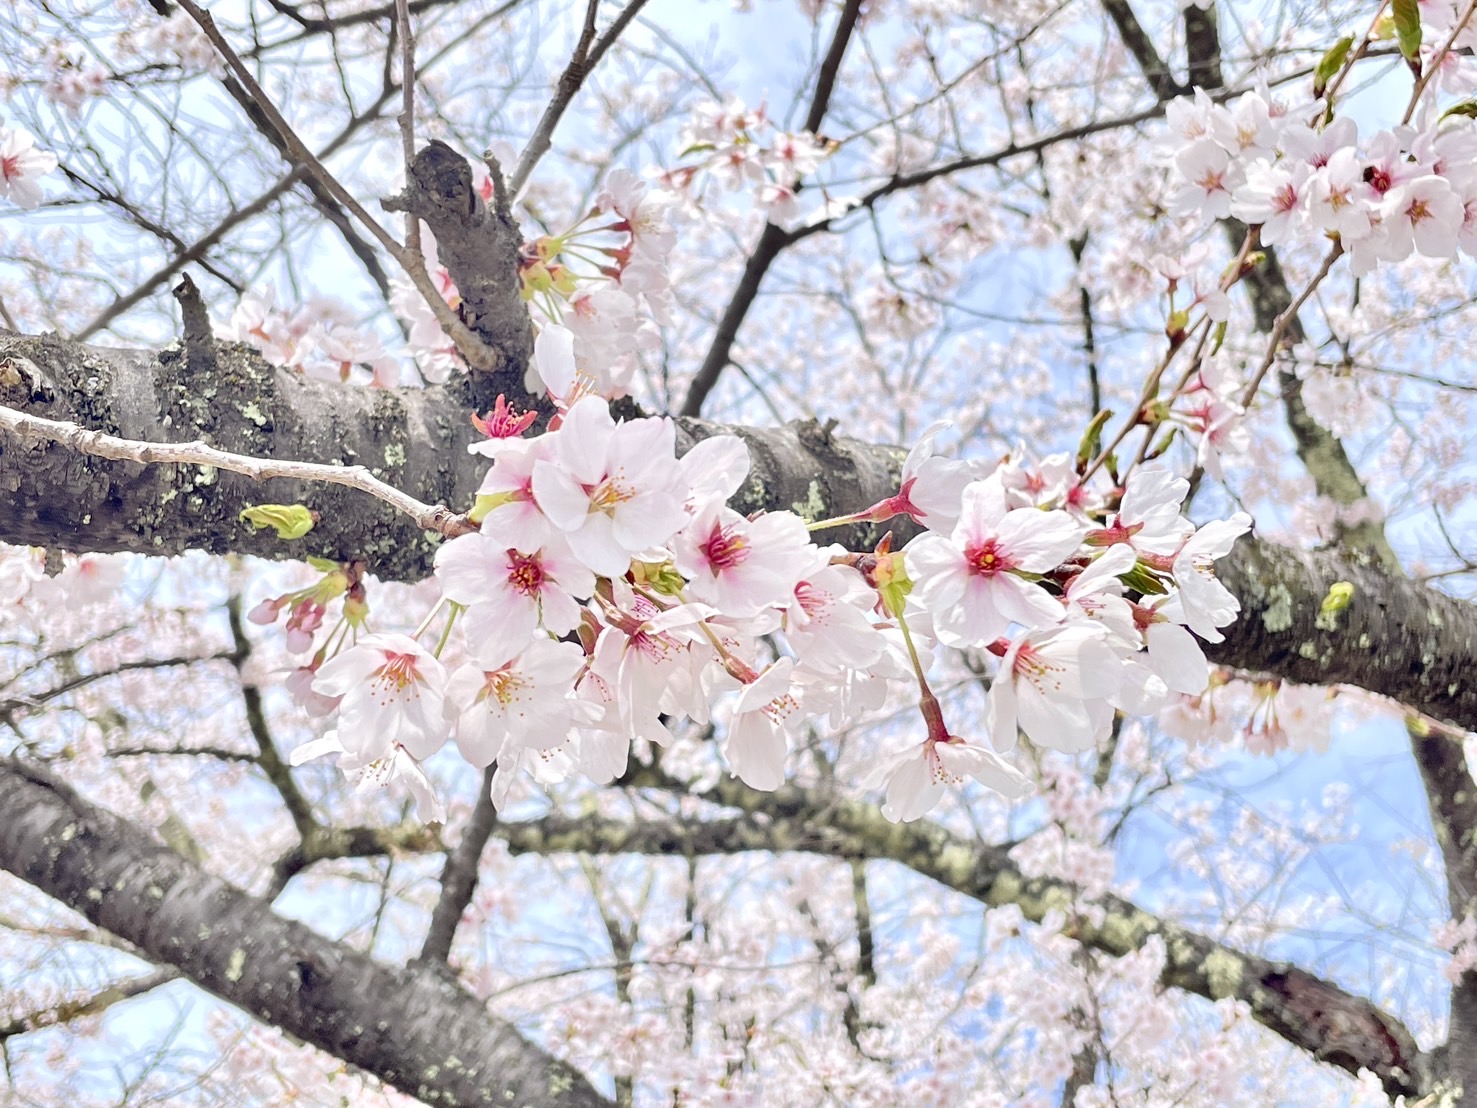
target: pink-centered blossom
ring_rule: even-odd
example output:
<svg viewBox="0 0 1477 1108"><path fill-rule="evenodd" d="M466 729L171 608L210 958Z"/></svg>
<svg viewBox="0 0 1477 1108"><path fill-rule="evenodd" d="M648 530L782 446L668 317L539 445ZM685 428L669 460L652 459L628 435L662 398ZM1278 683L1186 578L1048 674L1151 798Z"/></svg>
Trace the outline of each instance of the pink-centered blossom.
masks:
<svg viewBox="0 0 1477 1108"><path fill-rule="evenodd" d="M1043 511L1033 508L1007 509L1004 492L998 481L974 481L964 490L962 516L949 538L928 533L912 541L905 550L906 564L914 582L913 599L933 614L939 639L949 645L985 646L1004 634L1012 622L1031 627L1054 624L1064 616L1060 601L1023 574L1043 574L1055 568L1079 546L1087 529L1064 511Z"/></svg>
<svg viewBox="0 0 1477 1108"><path fill-rule="evenodd" d="M684 506L687 494L675 458L675 434L672 422L657 417L615 423L603 398L586 397L570 408L557 434L551 458L534 462L531 488L537 504L552 524L564 533L575 555L595 573L608 577L624 575L633 556L663 543L687 521Z"/></svg>
<svg viewBox="0 0 1477 1108"><path fill-rule="evenodd" d="M346 750L371 762L387 754L396 743L416 759L423 760L444 745L448 730L441 714L447 674L440 662L408 635L395 633L370 634L320 667L311 687L313 692L330 697L340 697L338 730Z"/></svg>
<svg viewBox="0 0 1477 1108"><path fill-rule="evenodd" d="M751 521L725 506L711 503L675 537L672 546L675 565L688 579L690 596L715 607L726 616L743 619L789 602L801 574L811 561L813 550L805 523L795 513L782 511L764 514Z"/></svg>
<svg viewBox="0 0 1477 1108"><path fill-rule="evenodd" d="M540 626L558 637L574 629L580 621L580 601L594 593L594 574L570 552L562 536L554 533L546 544L529 554L506 546L489 533L477 533L456 537L437 551L434 571L446 597L468 609L462 618L469 649L482 666L496 667L523 651Z"/></svg>
<svg viewBox="0 0 1477 1108"><path fill-rule="evenodd" d="M29 210L38 207L43 197L38 179L57 169L58 159L54 153L35 149L35 136L21 128L0 128L0 197L7 197L20 208Z"/></svg>
<svg viewBox="0 0 1477 1108"><path fill-rule="evenodd" d="M1072 754L1092 749L1111 724L1113 712L1108 700L1116 690L1119 667L1106 642L1107 630L1091 620L1075 619L1060 626L1025 632L1011 643L989 692L988 728L996 748L1005 752L1014 746L1019 730L1036 744Z"/></svg>

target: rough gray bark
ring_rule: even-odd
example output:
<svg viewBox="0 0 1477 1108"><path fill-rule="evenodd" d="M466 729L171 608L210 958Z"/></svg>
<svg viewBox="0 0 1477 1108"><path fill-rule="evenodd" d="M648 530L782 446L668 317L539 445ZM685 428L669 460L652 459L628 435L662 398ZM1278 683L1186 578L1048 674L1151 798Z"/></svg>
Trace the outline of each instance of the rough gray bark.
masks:
<svg viewBox="0 0 1477 1108"><path fill-rule="evenodd" d="M430 1104L450 1106L519 1104L584 1108L608 1104L578 1072L523 1039L512 1026L489 1016L480 1002L434 971L390 968L272 912L268 904L195 867L126 821L91 805L40 768L5 758L0 764L0 866L133 945L161 966L172 966L202 988Z"/></svg>

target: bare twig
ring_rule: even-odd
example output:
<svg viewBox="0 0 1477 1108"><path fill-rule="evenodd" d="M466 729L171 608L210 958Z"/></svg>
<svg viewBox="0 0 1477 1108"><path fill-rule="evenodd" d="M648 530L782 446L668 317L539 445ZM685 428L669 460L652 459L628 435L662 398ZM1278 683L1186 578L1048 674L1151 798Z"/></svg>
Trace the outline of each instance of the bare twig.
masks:
<svg viewBox="0 0 1477 1108"><path fill-rule="evenodd" d="M1243 408L1249 408L1266 374L1275 361L1284 336L1303 305L1326 277L1333 265L1344 252L1342 242L1335 241L1327 254L1319 270L1295 299L1277 318L1268 338L1267 348L1259 368L1247 386L1241 398Z"/></svg>
<svg viewBox="0 0 1477 1108"><path fill-rule="evenodd" d="M468 365L476 369L492 370L501 366L503 359L460 319L444 300L427 273L420 252L411 250L396 240L306 146L257 82L244 62L220 31L211 15L192 0L179 0L180 5L198 24L237 79L252 97L278 134L293 159L306 167L308 173L357 219L398 263L424 298L443 329Z"/></svg>
<svg viewBox="0 0 1477 1108"><path fill-rule="evenodd" d="M401 47L401 61L402 109L399 120L402 143L402 151L407 183L410 179L411 166L415 156L415 42L410 19L408 0L395 0L396 25ZM421 253L420 221L415 215L406 212L406 248L418 257Z"/></svg>
<svg viewBox="0 0 1477 1108"><path fill-rule="evenodd" d="M340 485L368 493L413 519L422 529L453 537L476 530L474 523L445 506L426 504L377 479L363 465L347 466L256 458L216 449L198 441L187 443L160 443L131 440L80 427L74 423L45 419L0 406L0 426L26 440L55 442L85 455L144 464L202 465L237 473L259 481L280 478Z"/></svg>
<svg viewBox="0 0 1477 1108"><path fill-rule="evenodd" d="M558 80L555 94L546 107L507 184L509 197L516 197L523 187L539 161L550 148L554 131L573 98L603 56L645 5L648 0L631 0L597 41L595 37L595 15L599 0L588 0L583 29L570 61Z"/></svg>
<svg viewBox="0 0 1477 1108"><path fill-rule="evenodd" d="M89 996L63 1001L50 1007L10 1018L0 1023L0 1045L16 1036L67 1023L77 1019L99 1015L114 1005L146 993L179 977L177 971L167 968L154 970L141 976L107 986Z"/></svg>
<svg viewBox="0 0 1477 1108"><path fill-rule="evenodd" d="M729 364L740 326L757 296L764 277L779 254L799 239L772 222L767 222L747 261L739 283L719 323L712 343L688 390L681 411L684 416L699 416L706 399ZM806 116L805 131L817 133L828 109L836 77L860 13L860 0L848 0L838 19L829 48L818 75L816 89ZM790 181L789 185L799 191L799 181Z"/></svg>

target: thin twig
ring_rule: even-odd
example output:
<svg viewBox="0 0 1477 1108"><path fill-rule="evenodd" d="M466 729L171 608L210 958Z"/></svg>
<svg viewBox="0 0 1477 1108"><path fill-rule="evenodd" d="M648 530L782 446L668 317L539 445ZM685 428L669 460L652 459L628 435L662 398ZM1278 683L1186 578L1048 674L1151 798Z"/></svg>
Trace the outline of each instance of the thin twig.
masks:
<svg viewBox="0 0 1477 1108"><path fill-rule="evenodd" d="M340 485L366 492L413 519L422 529L453 537L478 529L468 519L445 506L426 504L378 479L363 465L347 466L256 458L220 450L198 441L186 443L159 443L127 439L80 427L74 423L45 419L0 406L0 429L9 430L25 440L54 442L89 456L147 464L201 465L238 473L258 481L280 478Z"/></svg>
<svg viewBox="0 0 1477 1108"><path fill-rule="evenodd" d="M415 45L407 0L395 0L397 31L400 38L402 69L401 79L403 99L399 121L402 143L402 150L407 186L410 180L411 167L415 154L414 123L415 80ZM406 248L418 257L421 253L420 220L414 214L406 212Z"/></svg>
<svg viewBox="0 0 1477 1108"><path fill-rule="evenodd" d="M515 198L524 186L536 165L551 147L553 133L567 108L589 74L644 6L648 0L631 0L597 41L594 35L597 0L588 0L584 26L570 61L558 80L555 94L545 109L507 182L508 195Z"/></svg>
<svg viewBox="0 0 1477 1108"><path fill-rule="evenodd" d="M1257 372L1247 386L1241 398L1242 407L1248 409L1269 369L1275 361L1282 340L1291 322L1296 319L1301 308L1327 275L1336 261L1344 252L1342 242L1337 240L1328 251L1319 270L1292 303L1278 316L1270 334L1266 352Z"/></svg>
<svg viewBox="0 0 1477 1108"><path fill-rule="evenodd" d="M492 349L453 312L430 279L419 251L412 251L389 234L302 141L256 81L248 68L218 28L212 16L192 0L179 0L180 5L198 24L232 72L255 101L278 134L292 158L300 163L341 204L354 215L398 263L424 298L443 330L452 340L463 359L473 368L487 370L499 368L503 362L501 355Z"/></svg>
<svg viewBox="0 0 1477 1108"><path fill-rule="evenodd" d="M1462 14L1439 49L1435 52L1417 81L1401 121L1402 125L1409 123L1431 78L1437 71L1450 51L1456 38L1461 34L1477 9L1477 0L1469 0Z"/></svg>

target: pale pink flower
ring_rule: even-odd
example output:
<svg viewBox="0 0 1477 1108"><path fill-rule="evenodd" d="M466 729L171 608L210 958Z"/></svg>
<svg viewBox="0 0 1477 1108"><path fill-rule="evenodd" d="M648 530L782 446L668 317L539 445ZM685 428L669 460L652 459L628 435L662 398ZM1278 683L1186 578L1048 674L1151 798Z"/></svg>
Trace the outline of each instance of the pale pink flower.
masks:
<svg viewBox="0 0 1477 1108"><path fill-rule="evenodd" d="M298 746L289 755L289 765L298 766L314 758L330 754L339 754L336 767L354 783L357 790L365 791L371 788L383 788L396 780L405 785L415 801L417 815L425 822L446 822L446 813L420 763L405 747L397 742L380 752L345 749L338 730L330 730L321 737Z"/></svg>
<svg viewBox="0 0 1477 1108"><path fill-rule="evenodd" d="M1230 214L1231 192L1238 182L1237 174L1225 149L1210 139L1202 139L1183 149L1175 158L1175 164L1185 182L1171 200L1171 213L1177 215L1192 215L1206 220L1224 218Z"/></svg>
<svg viewBox="0 0 1477 1108"><path fill-rule="evenodd" d="M1028 632L1017 637L1001 661L1000 670L990 688L988 707L989 730L996 749L1009 750L1014 746L1019 729L1036 744L1072 754L1092 749L1111 723L1113 713L1107 699L1116 691L1119 664L1106 644L1106 630L1090 620L1075 619L1061 626Z"/></svg>
<svg viewBox="0 0 1477 1108"><path fill-rule="evenodd" d="M687 521L684 506L687 495L675 457L674 425L666 419L650 418L615 423L603 398L586 397L571 407L556 435L552 458L535 462L531 488L539 507L553 524L565 533L575 555L597 574L611 578L625 573L633 556L661 544Z"/></svg>
<svg viewBox="0 0 1477 1108"><path fill-rule="evenodd" d="M1380 196L1364 179L1362 165L1352 147L1340 147L1332 152L1326 164L1315 173L1308 184L1308 210L1312 222L1322 230L1337 233L1343 240L1357 240L1369 236L1371 229L1371 209Z"/></svg>
<svg viewBox="0 0 1477 1108"><path fill-rule="evenodd" d="M594 593L595 577L569 550L562 536L552 535L546 544L530 554L508 547L487 533L463 535L442 546L435 557L435 574L447 598L468 608L462 619L469 648L483 667L496 667L523 651L540 626L556 636L566 635L580 622L580 601Z"/></svg>
<svg viewBox="0 0 1477 1108"><path fill-rule="evenodd" d="M689 579L692 598L712 605L726 616L743 619L792 600L794 588L814 553L806 525L795 513L781 511L764 514L751 521L723 505L711 504L676 536L671 546L676 567Z"/></svg>
<svg viewBox="0 0 1477 1108"><path fill-rule="evenodd" d="M548 542L555 530L535 499L533 488L535 468L553 458L557 434L547 434L533 439L507 439L498 450L494 463L478 488L478 498L492 498L497 504L482 518L482 533L491 536L504 545L527 552L536 551Z"/></svg>
<svg viewBox="0 0 1477 1108"><path fill-rule="evenodd" d="M751 461L747 447L739 437L725 434L712 436L697 443L678 462L688 493L685 508L689 515L696 515L715 504L723 505L736 493L749 471Z"/></svg>
<svg viewBox="0 0 1477 1108"><path fill-rule="evenodd" d="M998 481L975 481L964 490L962 515L950 538L930 533L916 538L906 548L906 565L915 584L912 598L934 615L939 639L949 645L986 646L1002 635L1012 622L1031 627L1055 623L1063 617L1062 603L1039 585L1019 575L1046 573L1077 549L1087 529L1065 512L1022 508L1007 510L1004 493Z"/></svg>
<svg viewBox="0 0 1477 1108"><path fill-rule="evenodd" d="M707 692L702 686L701 671L714 654L696 630L696 625L713 611L707 607L691 604L679 605L664 611L620 582L615 583L613 604L602 605L602 620L608 625L596 642L591 670L608 684L616 703L623 734L665 745L671 737L659 716L678 717L705 713Z"/></svg>
<svg viewBox="0 0 1477 1108"><path fill-rule="evenodd" d="M407 635L392 633L366 635L350 648L321 665L311 690L326 697L340 697L339 734L349 737L345 749L369 762L385 756L397 742L420 761L443 746L448 732L441 713L447 674L439 661Z"/></svg>
<svg viewBox="0 0 1477 1108"><path fill-rule="evenodd" d="M1228 554L1237 539L1251 529L1251 517L1239 511L1229 519L1209 523L1199 529L1184 545L1173 561L1173 570L1179 590L1158 610L1169 619L1187 626L1207 642L1220 642L1224 638L1218 629L1233 622L1240 609L1239 601L1213 575L1213 561Z"/></svg>
<svg viewBox="0 0 1477 1108"><path fill-rule="evenodd" d="M880 811L891 822L911 822L929 813L942 798L947 787L961 785L969 777L1010 799L1020 799L1030 791L1031 783L1023 774L984 746L951 735L941 741L931 738L887 759L870 780L886 782L886 799Z"/></svg>
<svg viewBox="0 0 1477 1108"><path fill-rule="evenodd" d="M593 722L597 713L574 696L574 680L586 661L579 645L540 638L531 641L521 654L491 671L475 663L458 668L448 682L445 715L455 722L455 741L463 756L474 765L482 768L522 747L545 749L557 747L566 741L574 725Z"/></svg>
<svg viewBox="0 0 1477 1108"><path fill-rule="evenodd" d="M767 791L775 790L783 783L789 733L803 722L798 699L792 691L791 679L794 663L790 658L781 658L769 666L741 691L730 722L724 753L731 771L752 788Z"/></svg>
<svg viewBox="0 0 1477 1108"><path fill-rule="evenodd" d="M886 641L872 623L870 613L876 602L876 594L859 572L849 566L823 564L794 585L793 602L786 608L785 633L802 666L829 671L867 668L879 660L886 649Z"/></svg>
<svg viewBox="0 0 1477 1108"><path fill-rule="evenodd" d="M1297 223L1305 207L1309 180L1313 171L1304 163L1294 163L1290 168L1285 161L1274 164L1259 161L1246 168L1244 180L1232 195L1231 213L1248 224L1261 225L1260 240L1265 244L1271 245L1287 241L1297 228Z"/></svg>
<svg viewBox="0 0 1477 1108"><path fill-rule="evenodd" d="M672 202L671 195L661 190L648 191L646 184L625 168L617 168L609 173L596 202L600 210L613 211L623 218L614 229L631 233L633 251L658 257L666 256L676 244L676 232L669 226L667 214Z"/></svg>
<svg viewBox="0 0 1477 1108"><path fill-rule="evenodd" d="M1128 478L1118 512L1113 523L1107 530L1115 541L1127 541L1137 553L1151 555L1173 555L1195 528L1179 513L1190 482L1173 474L1160 463L1147 463L1136 467Z"/></svg>
<svg viewBox="0 0 1477 1108"><path fill-rule="evenodd" d="M927 428L911 448L904 463L898 493L871 511L871 518L880 522L899 514L906 514L932 531L951 531L958 521L964 488L974 476L969 463L935 455L934 440L939 433L952 425L946 421L936 421Z"/></svg>
<svg viewBox="0 0 1477 1108"><path fill-rule="evenodd" d="M0 197L8 196L11 201L22 209L36 209L44 198L37 179L52 172L57 168L58 160L54 153L35 149L35 137L29 132L20 128L0 128Z"/></svg>
<svg viewBox="0 0 1477 1108"><path fill-rule="evenodd" d="M1385 195L1383 210L1389 260L1403 260L1413 249L1428 257L1454 257L1458 249L1458 234L1464 222L1464 204L1447 179L1437 176L1422 176L1392 189Z"/></svg>

